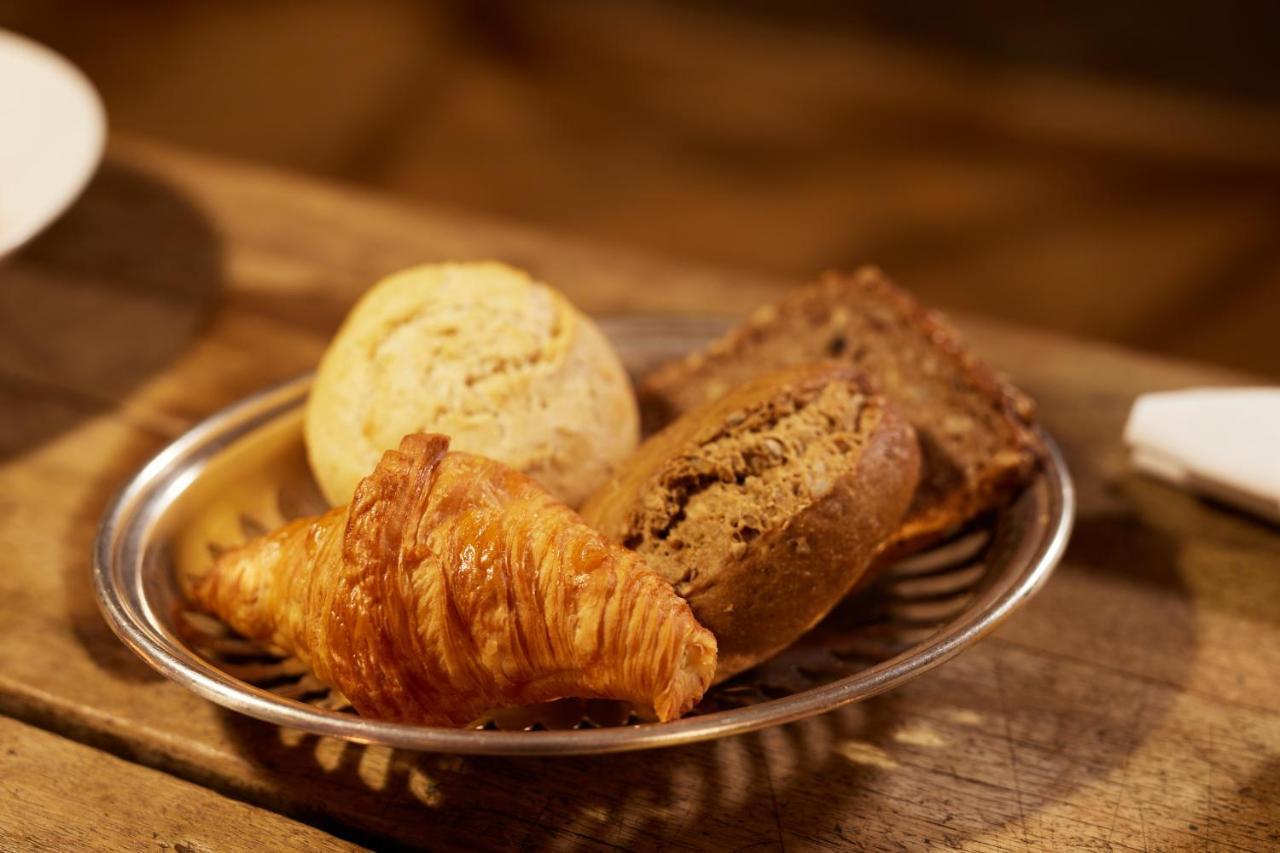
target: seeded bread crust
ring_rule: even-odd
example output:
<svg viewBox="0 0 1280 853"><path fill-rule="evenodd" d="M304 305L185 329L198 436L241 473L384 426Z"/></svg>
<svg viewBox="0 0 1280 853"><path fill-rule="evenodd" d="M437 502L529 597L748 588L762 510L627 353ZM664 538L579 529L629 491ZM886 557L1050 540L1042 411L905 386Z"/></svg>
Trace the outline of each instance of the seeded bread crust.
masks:
<svg viewBox="0 0 1280 853"><path fill-rule="evenodd" d="M920 452L909 423L850 366L816 363L764 375L683 416L644 443L581 509L582 516L600 532L636 551L688 601L700 623L715 633L720 648L716 680L722 680L780 651L816 623L862 578L885 539L895 531L908 507L919 477Z"/></svg>
<svg viewBox="0 0 1280 853"><path fill-rule="evenodd" d="M699 352L659 367L641 381L639 394L647 428L653 429L718 397L755 376L785 366L833 358L863 371L880 391L893 400L915 428L924 454L921 482L905 521L884 546L886 559L926 547L980 515L1004 505L1035 477L1044 449L1033 427L1035 407L1031 399L1002 379L966 347L958 333L938 315L892 284L877 268L868 267L851 274L825 273L816 284L797 290L778 303L758 309L744 324Z"/></svg>

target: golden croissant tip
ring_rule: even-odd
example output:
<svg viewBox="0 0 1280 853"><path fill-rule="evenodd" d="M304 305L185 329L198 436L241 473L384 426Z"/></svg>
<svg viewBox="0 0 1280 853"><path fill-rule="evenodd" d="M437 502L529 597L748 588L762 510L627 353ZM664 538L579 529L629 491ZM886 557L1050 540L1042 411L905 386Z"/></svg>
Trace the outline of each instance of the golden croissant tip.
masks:
<svg viewBox="0 0 1280 853"><path fill-rule="evenodd" d="M705 693L713 679L717 664L717 644L711 633L700 629L697 636L685 645L679 666L669 685L660 693L655 702L654 711L659 720L663 722L678 719L693 708Z"/></svg>
<svg viewBox="0 0 1280 853"><path fill-rule="evenodd" d="M439 456L448 451L450 444L449 436L436 433L412 433L404 436L399 445L398 452L410 456ZM387 451L388 453L397 451Z"/></svg>

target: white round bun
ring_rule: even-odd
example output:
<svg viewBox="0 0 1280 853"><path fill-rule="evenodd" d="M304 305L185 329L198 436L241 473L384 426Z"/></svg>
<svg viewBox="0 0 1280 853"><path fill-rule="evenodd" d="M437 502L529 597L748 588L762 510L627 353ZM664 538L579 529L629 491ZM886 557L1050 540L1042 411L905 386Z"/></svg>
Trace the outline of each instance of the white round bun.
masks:
<svg viewBox="0 0 1280 853"><path fill-rule="evenodd" d="M359 481L373 470L384 451L396 447L404 435L416 432L444 433L452 439L451 449L485 455L528 474L569 505L577 506L603 483L638 441L639 419L633 390L619 359L595 324L552 288L532 280L527 273L497 262L427 264L400 272L375 285L351 311L321 360L306 408L305 437L311 467L327 499L335 505L349 502Z"/></svg>

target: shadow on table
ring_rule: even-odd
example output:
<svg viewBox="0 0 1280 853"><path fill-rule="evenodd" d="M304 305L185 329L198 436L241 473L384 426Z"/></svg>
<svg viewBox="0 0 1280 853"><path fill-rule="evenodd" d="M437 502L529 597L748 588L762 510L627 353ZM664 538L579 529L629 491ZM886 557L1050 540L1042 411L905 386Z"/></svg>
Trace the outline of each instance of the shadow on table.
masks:
<svg viewBox="0 0 1280 853"><path fill-rule="evenodd" d="M289 732L227 711L223 718L228 730L259 768L273 775L288 802L282 808L331 832L376 845L427 845L439 849L487 849L540 848L551 843L591 847L655 848L676 840L713 850L779 847L785 823L788 835L812 833L816 838L857 832L840 821L848 797L874 786L893 763L873 744L885 741L895 722L897 700L889 695L793 725L726 739L646 752L559 758L468 757L414 753ZM828 772L839 765L839 784L818 798L800 784ZM802 809L804 826L799 826L795 810Z"/></svg>
<svg viewBox="0 0 1280 853"><path fill-rule="evenodd" d="M195 338L211 312L223 282L220 239L206 218L181 192L144 173L108 160L77 203L47 232L0 266L0 382L13 388L19 402L7 411L0 432L0 460L22 453L119 404L134 389L170 365Z"/></svg>
<svg viewBox="0 0 1280 853"><path fill-rule="evenodd" d="M1280 563L1280 526L1237 509L1148 478L1135 476L1124 487L1124 492L1143 514L1169 529L1176 529L1197 540L1197 552L1188 556L1188 570L1201 578L1196 597L1200 606L1227 612L1250 621L1280 624L1280 608L1275 605L1280 596L1280 573L1275 570Z"/></svg>
<svg viewBox="0 0 1280 853"><path fill-rule="evenodd" d="M223 283L220 239L204 215L180 192L147 174L108 160L73 208L45 234L0 267L0 391L15 400L0 419L0 461L23 454L119 406L131 392L171 365L195 339L212 311ZM65 572L66 608L74 635L97 664L113 676L136 682L160 678L116 639L97 611L87 567L82 560L67 560ZM100 451L111 454L92 470L102 483L68 522L68 549L87 557L99 516L115 488L169 437L149 430L129 434Z"/></svg>
<svg viewBox="0 0 1280 853"><path fill-rule="evenodd" d="M116 636L99 610L93 586L94 580L90 561L95 537L106 505L129 475L159 449L163 439L139 432L126 434L122 440L110 446L111 460L106 469L100 469L76 510L67 517L64 538L59 546L71 557L63 560L63 590L66 626L59 630L69 630L86 654L104 674L117 681L142 683L163 682L165 677L148 665Z"/></svg>

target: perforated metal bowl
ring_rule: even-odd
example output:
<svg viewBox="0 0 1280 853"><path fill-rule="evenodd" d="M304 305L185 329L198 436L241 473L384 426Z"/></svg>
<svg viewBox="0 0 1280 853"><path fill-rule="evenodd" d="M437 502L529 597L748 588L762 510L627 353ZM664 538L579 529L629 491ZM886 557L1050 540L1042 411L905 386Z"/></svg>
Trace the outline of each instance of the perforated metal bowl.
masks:
<svg viewBox="0 0 1280 853"><path fill-rule="evenodd" d="M1075 509L1072 488L1062 457L1046 434L1049 457L1043 473L1010 507L941 546L890 568L875 585L842 604L821 624L778 657L714 689L691 715L670 723L645 722L621 703L571 700L497 714L469 729L433 728L359 717L294 661L236 636L218 622L186 611L174 580L174 566L203 559L294 517L324 509L305 462L300 417L311 377L306 376L250 397L208 418L162 451L134 477L106 510L94 549L95 584L102 613L123 642L161 673L216 703L266 721L354 741L436 752L520 755L604 753L658 747L726 736L801 719L883 692L937 666L989 633L1043 584L1064 551ZM654 362L697 347L726 328L724 319L679 317L619 317L601 323L630 368L639 372Z"/></svg>

